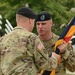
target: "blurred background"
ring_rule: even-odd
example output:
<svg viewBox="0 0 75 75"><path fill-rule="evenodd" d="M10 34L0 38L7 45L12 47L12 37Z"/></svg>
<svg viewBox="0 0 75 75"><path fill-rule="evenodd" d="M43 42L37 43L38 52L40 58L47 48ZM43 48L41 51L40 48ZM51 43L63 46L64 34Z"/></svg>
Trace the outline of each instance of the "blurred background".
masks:
<svg viewBox="0 0 75 75"><path fill-rule="evenodd" d="M65 26L66 26L73 16L75 16L75 0L61 0L63 1L59 0L0 0L0 15L3 17L1 18L0 19L2 23L0 24L2 28L1 28L4 35L6 33L6 29L5 31L6 25L5 26L6 22L7 24L6 19L10 22L13 27L17 26L16 25L16 23L15 16L16 12L18 9L19 8L23 6L26 6L31 8L37 13L41 12L39 11L44 11L45 10L52 14L53 22L54 22L53 27L53 32L54 32L59 35L60 35ZM33 32L37 34L36 29L35 27L33 31Z"/></svg>

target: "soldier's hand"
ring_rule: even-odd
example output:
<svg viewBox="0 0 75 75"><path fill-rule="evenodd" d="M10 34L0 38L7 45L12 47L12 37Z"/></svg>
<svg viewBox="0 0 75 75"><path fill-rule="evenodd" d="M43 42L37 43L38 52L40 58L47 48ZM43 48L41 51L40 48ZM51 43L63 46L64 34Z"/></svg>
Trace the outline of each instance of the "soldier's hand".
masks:
<svg viewBox="0 0 75 75"><path fill-rule="evenodd" d="M52 52L52 57L56 58L58 61L60 59L60 55L59 55L54 52Z"/></svg>
<svg viewBox="0 0 75 75"><path fill-rule="evenodd" d="M57 47L60 51L60 53L64 53L66 49L67 45L65 41L63 43Z"/></svg>
<svg viewBox="0 0 75 75"><path fill-rule="evenodd" d="M43 75L39 73L38 75Z"/></svg>

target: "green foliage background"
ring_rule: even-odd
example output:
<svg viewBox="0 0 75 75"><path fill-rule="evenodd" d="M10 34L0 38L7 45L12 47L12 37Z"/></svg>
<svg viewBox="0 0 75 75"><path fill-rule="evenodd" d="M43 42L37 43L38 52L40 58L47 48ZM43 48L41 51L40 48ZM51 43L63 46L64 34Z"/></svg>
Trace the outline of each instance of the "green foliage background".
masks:
<svg viewBox="0 0 75 75"><path fill-rule="evenodd" d="M75 14L75 12L71 12L70 9L75 7L75 0L0 0L0 14L1 14L3 18L2 19L3 24L2 25L3 31L2 29L3 33L5 33L4 28L5 30L5 22L6 24L5 19L8 19L14 28L16 26L16 22L15 18L16 12L20 7L25 6L26 3L28 3L30 8L31 8L37 13L41 12L39 11L45 11L43 10L47 11L52 14L53 21L54 25L53 23L53 30L52 28L53 32L54 32L59 35L60 35L60 34L64 28L65 27L64 25L63 29L60 29L61 24L65 23L67 26L68 23ZM38 33L36 31L36 27L35 25L33 32L36 33Z"/></svg>

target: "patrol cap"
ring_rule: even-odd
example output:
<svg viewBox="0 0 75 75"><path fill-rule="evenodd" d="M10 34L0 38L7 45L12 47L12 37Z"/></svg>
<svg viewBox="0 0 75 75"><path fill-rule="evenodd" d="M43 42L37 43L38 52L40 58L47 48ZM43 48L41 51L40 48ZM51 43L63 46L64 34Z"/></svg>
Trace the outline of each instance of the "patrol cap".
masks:
<svg viewBox="0 0 75 75"><path fill-rule="evenodd" d="M38 15L37 13L36 22L39 21L46 21L51 19L52 18L51 14L46 11L44 11L40 12Z"/></svg>
<svg viewBox="0 0 75 75"><path fill-rule="evenodd" d="M34 19L36 18L36 15L33 11L33 10L27 7L21 7L17 12L16 14L19 14L26 17Z"/></svg>

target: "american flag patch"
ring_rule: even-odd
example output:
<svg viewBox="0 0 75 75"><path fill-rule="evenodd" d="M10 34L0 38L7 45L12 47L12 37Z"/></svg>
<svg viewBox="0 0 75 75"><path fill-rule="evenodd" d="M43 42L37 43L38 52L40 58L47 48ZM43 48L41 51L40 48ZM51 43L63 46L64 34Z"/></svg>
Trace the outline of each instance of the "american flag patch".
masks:
<svg viewBox="0 0 75 75"><path fill-rule="evenodd" d="M41 43L38 44L38 49L41 50L42 50L43 46L43 44Z"/></svg>

